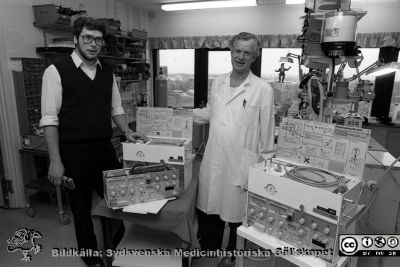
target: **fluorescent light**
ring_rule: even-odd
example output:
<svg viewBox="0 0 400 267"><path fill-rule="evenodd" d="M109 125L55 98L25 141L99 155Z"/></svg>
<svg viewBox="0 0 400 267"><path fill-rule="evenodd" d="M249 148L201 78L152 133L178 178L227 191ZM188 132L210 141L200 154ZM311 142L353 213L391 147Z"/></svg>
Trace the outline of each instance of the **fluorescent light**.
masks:
<svg viewBox="0 0 400 267"><path fill-rule="evenodd" d="M288 5L293 4L305 4L305 0L286 0L286 4Z"/></svg>
<svg viewBox="0 0 400 267"><path fill-rule="evenodd" d="M366 72L366 75L378 76L390 73L395 71L399 71L400 69L400 63L398 62L391 62L370 70Z"/></svg>
<svg viewBox="0 0 400 267"><path fill-rule="evenodd" d="M204 1L196 2L176 3L162 4L160 8L166 11L189 10L197 9L218 8L236 7L253 6L257 6L257 4L256 0L227 0L223 1Z"/></svg>

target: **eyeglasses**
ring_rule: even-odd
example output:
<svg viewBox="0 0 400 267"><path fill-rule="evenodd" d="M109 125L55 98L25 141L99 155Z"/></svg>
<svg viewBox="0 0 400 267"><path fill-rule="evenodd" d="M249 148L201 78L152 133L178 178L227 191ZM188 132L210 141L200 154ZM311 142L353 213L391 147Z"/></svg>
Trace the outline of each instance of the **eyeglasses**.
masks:
<svg viewBox="0 0 400 267"><path fill-rule="evenodd" d="M104 39L101 37L95 37L91 35L79 35L82 37L83 41L85 44L89 44L93 42L94 39L95 43L95 44L99 46L104 45Z"/></svg>

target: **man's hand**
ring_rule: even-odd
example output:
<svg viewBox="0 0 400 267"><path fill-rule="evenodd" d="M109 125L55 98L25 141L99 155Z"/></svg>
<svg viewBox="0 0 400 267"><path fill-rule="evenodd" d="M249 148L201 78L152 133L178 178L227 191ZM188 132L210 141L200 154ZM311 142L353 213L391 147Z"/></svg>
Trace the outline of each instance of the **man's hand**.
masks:
<svg viewBox="0 0 400 267"><path fill-rule="evenodd" d="M148 139L146 135L139 134L135 132L131 131L127 131L126 133L125 131L125 136L127 140L128 141L134 143L142 143L142 144L148 141Z"/></svg>
<svg viewBox="0 0 400 267"><path fill-rule="evenodd" d="M48 174L48 178L50 182L54 184L56 186L60 186L62 183L63 178L65 170L63 165L62 162L50 162Z"/></svg>

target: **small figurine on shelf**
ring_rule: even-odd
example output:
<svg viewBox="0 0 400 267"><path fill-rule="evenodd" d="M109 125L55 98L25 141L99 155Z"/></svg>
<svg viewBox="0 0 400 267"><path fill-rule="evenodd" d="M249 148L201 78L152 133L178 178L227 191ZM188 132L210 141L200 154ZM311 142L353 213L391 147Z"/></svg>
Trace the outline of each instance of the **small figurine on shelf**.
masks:
<svg viewBox="0 0 400 267"><path fill-rule="evenodd" d="M287 68L285 68L284 63L281 63L281 64L280 68L275 70L275 72L279 72L279 82L283 83L285 78L285 71L289 71L287 70L291 69L291 67Z"/></svg>

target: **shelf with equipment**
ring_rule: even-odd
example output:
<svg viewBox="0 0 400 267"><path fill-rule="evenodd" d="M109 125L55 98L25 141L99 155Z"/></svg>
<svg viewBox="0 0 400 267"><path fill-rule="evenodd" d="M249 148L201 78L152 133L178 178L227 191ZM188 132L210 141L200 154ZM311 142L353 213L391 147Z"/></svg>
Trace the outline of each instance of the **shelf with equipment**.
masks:
<svg viewBox="0 0 400 267"><path fill-rule="evenodd" d="M46 59L36 58L12 58L12 61L19 62L21 69L12 71L18 115L20 132L23 135L34 135L39 133L39 123L41 116L41 95L42 77L48 63Z"/></svg>
<svg viewBox="0 0 400 267"><path fill-rule="evenodd" d="M150 65L146 58L146 54L147 32L132 30L131 32L122 34L122 32L117 31L107 32L104 36L105 43L102 48L99 58L112 66L120 92L122 104L126 114L129 124L135 121L137 106L147 106L148 101L147 90L147 81L150 76ZM34 23L35 26L43 30L44 38L44 47L36 47L37 54L43 57L51 60L62 55L70 54L74 50L73 43L72 28L70 25L52 24L40 24ZM55 38L62 41L60 44L48 42L50 32L64 33L64 37L69 32L68 38ZM106 30L110 30L110 26L106 26ZM104 21L104 19L99 20Z"/></svg>
<svg viewBox="0 0 400 267"><path fill-rule="evenodd" d="M113 33L108 33L104 35L105 44L99 57L113 66L114 73L117 79L118 86L120 90L122 105L127 115L128 122L134 122L136 117L136 106L147 106L148 101L147 92L147 81L150 76L150 65L147 61L146 56L146 39L129 36L130 33L125 34Z"/></svg>

